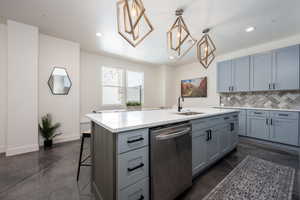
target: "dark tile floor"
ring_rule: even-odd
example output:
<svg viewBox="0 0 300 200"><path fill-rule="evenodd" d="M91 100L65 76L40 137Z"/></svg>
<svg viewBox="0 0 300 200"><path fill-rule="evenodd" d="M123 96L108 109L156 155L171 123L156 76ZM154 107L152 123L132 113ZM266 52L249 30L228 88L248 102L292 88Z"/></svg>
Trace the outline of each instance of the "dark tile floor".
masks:
<svg viewBox="0 0 300 200"><path fill-rule="evenodd" d="M77 141L58 145L51 150L46 151L42 150L38 152L12 157L6 157L0 154L0 199L3 200L95 200L90 191L90 168L83 166L80 176L80 180L77 184L76 175L77 163L80 143ZM211 190L241 161L248 155L252 155L267 160L277 163L293 167L297 169L297 175L295 181L293 195L293 200L300 200L299 195L300 187L299 182L300 178L299 163L299 156L293 155L259 145L251 143L243 139L238 146L236 151L231 153L195 179L193 187L180 198L182 200L198 200L203 198ZM86 148L88 154L88 142Z"/></svg>

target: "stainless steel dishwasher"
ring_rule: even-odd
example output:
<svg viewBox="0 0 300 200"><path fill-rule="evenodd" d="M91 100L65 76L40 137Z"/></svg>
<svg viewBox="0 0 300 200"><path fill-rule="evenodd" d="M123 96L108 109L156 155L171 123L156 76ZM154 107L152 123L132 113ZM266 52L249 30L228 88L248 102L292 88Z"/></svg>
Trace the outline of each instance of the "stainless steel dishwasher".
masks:
<svg viewBox="0 0 300 200"><path fill-rule="evenodd" d="M192 128L190 123L186 122L187 123L181 123L165 126L154 128L150 130L150 159L150 177L151 183L150 187L152 200L172 200L189 188L192 184L192 153L191 132Z"/></svg>

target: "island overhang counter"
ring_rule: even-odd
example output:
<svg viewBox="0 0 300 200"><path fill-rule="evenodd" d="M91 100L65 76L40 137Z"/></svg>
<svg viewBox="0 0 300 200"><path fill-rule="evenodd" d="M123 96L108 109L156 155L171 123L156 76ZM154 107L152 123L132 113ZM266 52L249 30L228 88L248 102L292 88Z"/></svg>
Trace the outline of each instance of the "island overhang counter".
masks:
<svg viewBox="0 0 300 200"><path fill-rule="evenodd" d="M186 123L190 124L191 134L191 140L190 144L191 152L189 162L191 162L191 173L194 178L205 169L228 153L235 149L238 141L238 110L221 109L213 108L193 108L191 116L180 113L173 109L163 110L132 111L126 112L106 112L88 114L87 116L92 122L91 154L92 158L92 188L97 198L103 200L127 200L131 199L142 200L146 200L150 199L157 200L151 192L151 183L151 172L150 161L151 153L150 130L159 127ZM191 111L185 110L183 113Z"/></svg>

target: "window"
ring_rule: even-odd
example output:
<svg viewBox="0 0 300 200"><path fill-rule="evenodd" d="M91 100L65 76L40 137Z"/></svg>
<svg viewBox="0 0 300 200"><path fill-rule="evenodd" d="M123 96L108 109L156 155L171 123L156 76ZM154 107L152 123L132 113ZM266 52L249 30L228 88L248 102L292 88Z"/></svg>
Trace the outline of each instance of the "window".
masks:
<svg viewBox="0 0 300 200"><path fill-rule="evenodd" d="M124 101L123 100L124 96L123 95L123 82L124 84L123 75L123 71L122 69L106 67L102 67L102 104L105 105L122 105Z"/></svg>
<svg viewBox="0 0 300 200"><path fill-rule="evenodd" d="M102 105L124 105L128 102L136 102L141 103L143 102L144 78L144 73L140 72L126 71L126 80L124 77L124 71L123 69L107 67L102 67ZM126 90L123 89L126 84Z"/></svg>
<svg viewBox="0 0 300 200"><path fill-rule="evenodd" d="M142 103L143 101L144 80L144 74L143 72L139 72L127 71L127 79L126 98L126 102L137 102Z"/></svg>

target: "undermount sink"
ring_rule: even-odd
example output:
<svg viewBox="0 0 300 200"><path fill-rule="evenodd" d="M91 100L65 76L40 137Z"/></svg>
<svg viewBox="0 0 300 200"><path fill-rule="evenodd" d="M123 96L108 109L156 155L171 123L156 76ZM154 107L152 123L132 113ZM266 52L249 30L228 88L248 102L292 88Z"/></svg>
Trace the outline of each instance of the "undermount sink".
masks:
<svg viewBox="0 0 300 200"><path fill-rule="evenodd" d="M201 112L183 112L181 113L177 113L175 114L182 115L188 115L186 116L192 115L205 114Z"/></svg>

